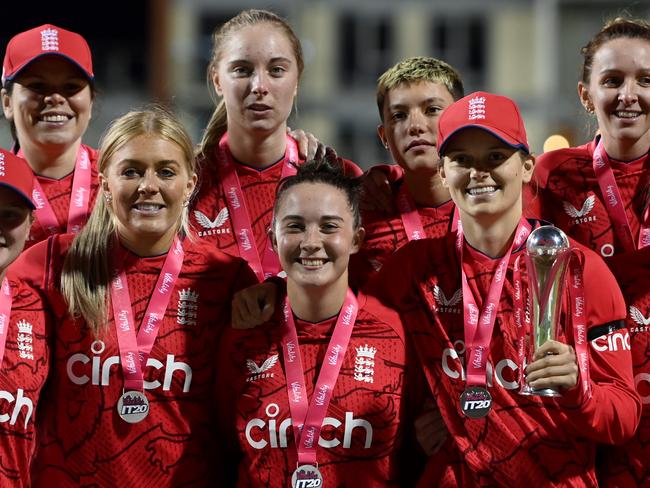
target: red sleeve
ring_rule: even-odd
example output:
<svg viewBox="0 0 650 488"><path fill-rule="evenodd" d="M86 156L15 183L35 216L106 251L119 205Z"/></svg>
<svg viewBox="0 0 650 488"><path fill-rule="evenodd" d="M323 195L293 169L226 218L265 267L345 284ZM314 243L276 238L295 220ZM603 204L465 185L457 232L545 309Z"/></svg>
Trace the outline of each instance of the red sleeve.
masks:
<svg viewBox="0 0 650 488"><path fill-rule="evenodd" d="M342 166L344 170L345 175L349 177L357 177L362 176L363 172L360 167L353 162L349 160L339 157L338 160Z"/></svg>
<svg viewBox="0 0 650 488"><path fill-rule="evenodd" d="M634 385L632 366L632 359L627 329L618 328L626 317L626 309L623 297L613 276L601 258L592 252L585 249L584 281L585 285L585 305L587 312L590 367L592 396L587 400L579 386L567 391L559 401L567 411L571 427L577 434L601 443L621 444L633 436L641 416L641 401Z"/></svg>
<svg viewBox="0 0 650 488"><path fill-rule="evenodd" d="M399 165L395 164L378 164L371 167L367 172L374 171L379 171L384 173L391 184L395 183L402 180L404 175L404 171Z"/></svg>

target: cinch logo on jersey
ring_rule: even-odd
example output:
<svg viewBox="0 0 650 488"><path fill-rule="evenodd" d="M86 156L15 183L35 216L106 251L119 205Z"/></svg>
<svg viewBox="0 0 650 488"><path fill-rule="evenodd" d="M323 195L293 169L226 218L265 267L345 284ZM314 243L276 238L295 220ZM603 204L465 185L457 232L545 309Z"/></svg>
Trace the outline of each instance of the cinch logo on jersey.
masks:
<svg viewBox="0 0 650 488"><path fill-rule="evenodd" d="M578 210L572 205L568 202L564 201L563 206L566 214L570 217L574 219L571 223L573 225L581 224L587 222L592 222L596 220L596 216L589 216L595 205L596 201L595 195L591 195L584 201L580 210Z"/></svg>
<svg viewBox="0 0 650 488"><path fill-rule="evenodd" d="M439 313L449 313L460 314L462 310L457 306L460 302L462 298L462 289L457 289L449 300L447 298L441 288L437 285L435 285L433 291L434 298L437 305L434 310Z"/></svg>
<svg viewBox="0 0 650 488"><path fill-rule="evenodd" d="M499 361L495 366L488 360L486 370L487 387L494 386L494 379L496 376L496 383L501 386L507 389L512 390L519 388L518 377L518 367L516 362L508 358ZM454 343L455 348L447 348L443 350L442 359L441 358L443 372L450 378L464 382L466 379L465 360L464 356L466 351L464 341L459 340Z"/></svg>
<svg viewBox="0 0 650 488"><path fill-rule="evenodd" d="M627 330L623 331L616 331L599 337L591 341L592 347L597 351L601 352L610 351L615 352L620 350L623 351L631 349L630 338L629 332Z"/></svg>
<svg viewBox="0 0 650 488"><path fill-rule="evenodd" d="M374 383L374 369L375 363L374 359L377 351L376 347L371 347L366 344L365 345L356 347L356 353L354 373L354 379L359 382L370 383Z"/></svg>
<svg viewBox="0 0 650 488"><path fill-rule="evenodd" d="M273 402L265 408L267 419L253 418L247 424L245 430L245 437L250 446L257 450L264 449L268 446L272 448L287 448L287 440L289 435L294 435L288 431L292 423L292 418L283 419L278 426L276 418L280 412L279 406ZM325 417L321 426L331 426L336 430L336 434L330 439L325 439L320 435L318 439L318 446L326 448L334 448L341 445L345 449L351 448L353 434L356 428L365 431L364 449L368 449L372 446L373 428L369 422L363 419L355 419L353 412L346 411L344 422L332 417ZM343 426L343 434L341 442L340 430Z"/></svg>
<svg viewBox="0 0 650 488"><path fill-rule="evenodd" d="M486 97L475 97L469 100L468 109L468 120L485 119L486 115Z"/></svg>
<svg viewBox="0 0 650 488"><path fill-rule="evenodd" d="M191 289L187 288L179 291L179 299L177 305L177 323L180 325L186 325L195 326L198 320L198 304L199 294Z"/></svg>
<svg viewBox="0 0 650 488"><path fill-rule="evenodd" d="M267 372L277 363L278 359L278 354L274 354L268 358L259 366L251 359L246 359L246 364L248 371L247 382L256 381L260 379L270 378L274 377L274 373Z"/></svg>
<svg viewBox="0 0 650 488"><path fill-rule="evenodd" d="M44 30L40 31L41 37L41 47L42 51L59 51L59 46L58 31L55 29L49 28Z"/></svg>
<svg viewBox="0 0 650 488"><path fill-rule="evenodd" d="M194 212L195 218L198 224L206 230L200 231L196 234L200 237L223 234L230 234L230 228L223 225L227 222L229 215L228 207L224 207L217 215L214 221L200 211L196 210Z"/></svg>
<svg viewBox="0 0 650 488"><path fill-rule="evenodd" d="M17 339L16 340L20 358L25 359L34 360L33 350L33 346L32 325L24 320L22 320L17 323L18 331Z"/></svg>
<svg viewBox="0 0 650 488"><path fill-rule="evenodd" d="M95 386L110 386L111 373L116 373L121 378L119 371L120 359L118 355L105 358L100 357L106 348L103 341L97 340L92 343L90 347L93 357L82 353L72 354L67 361L66 367L67 375L71 382L77 385L84 385L89 383ZM183 374L176 379L183 379L183 393L190 392L193 372L191 367L187 364L182 362L176 362L174 355L168 353L164 364L157 359L149 357L146 364L147 368L153 368L159 372L164 369L162 383L157 379L153 381L144 381L144 389L152 390L162 387L162 391L169 391L174 378L174 374L178 372ZM162 373L157 373L159 379Z"/></svg>
<svg viewBox="0 0 650 488"><path fill-rule="evenodd" d="M0 390L0 423L4 423L9 422L10 425L15 425L22 409L26 409L25 415L24 428L26 429L34 409L32 400L24 395L24 390L20 388L17 391L15 397L11 392ZM13 410L11 410L11 404L13 404Z"/></svg>

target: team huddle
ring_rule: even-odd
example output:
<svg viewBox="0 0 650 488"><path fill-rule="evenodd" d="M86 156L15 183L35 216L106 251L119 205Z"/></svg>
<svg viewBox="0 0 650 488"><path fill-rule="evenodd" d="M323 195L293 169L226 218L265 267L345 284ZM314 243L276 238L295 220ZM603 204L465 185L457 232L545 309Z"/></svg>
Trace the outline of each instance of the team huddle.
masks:
<svg viewBox="0 0 650 488"><path fill-rule="evenodd" d="M300 42L285 19L265 10L244 10L215 30L208 79L220 99L197 147L174 114L158 105L132 111L111 122L97 150L82 144L96 94L90 47L81 35L49 24L19 33L6 46L2 76L2 106L15 140L12 150L0 149L0 486L111 487L261 486L265 487L650 486L650 351L650 250L650 22L620 17L606 23L582 50L584 62L577 90L582 104L599 124L594 140L581 146L532 155L518 105L507 97L483 91L465 95L459 72L443 61L423 56L401 60L377 78L378 135L393 161L365 171L302 131L286 132L304 65ZM552 224L563 231L572 257L557 293L558 334L529 352L534 281L526 242Z"/></svg>

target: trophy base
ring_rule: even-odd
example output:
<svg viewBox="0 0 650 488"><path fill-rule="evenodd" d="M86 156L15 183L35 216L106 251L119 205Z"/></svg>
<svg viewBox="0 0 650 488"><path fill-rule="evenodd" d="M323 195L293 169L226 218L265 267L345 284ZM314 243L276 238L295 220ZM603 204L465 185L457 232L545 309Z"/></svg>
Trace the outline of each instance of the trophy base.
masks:
<svg viewBox="0 0 650 488"><path fill-rule="evenodd" d="M519 392L521 395L532 396L555 397L559 397L562 395L556 389L550 388L533 388L528 385L524 385Z"/></svg>

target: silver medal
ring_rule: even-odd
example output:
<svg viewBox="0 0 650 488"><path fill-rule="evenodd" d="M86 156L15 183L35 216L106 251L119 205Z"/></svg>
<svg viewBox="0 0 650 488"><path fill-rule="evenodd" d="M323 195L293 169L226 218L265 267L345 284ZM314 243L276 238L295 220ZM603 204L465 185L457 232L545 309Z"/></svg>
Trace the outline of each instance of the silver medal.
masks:
<svg viewBox="0 0 650 488"><path fill-rule="evenodd" d="M492 399L490 393L484 388L477 386L470 386L465 389L460 398L460 403L461 409L464 415L470 418L476 419L486 417L492 408Z"/></svg>
<svg viewBox="0 0 650 488"><path fill-rule="evenodd" d="M118 415L126 422L133 424L141 421L146 418L149 412L149 403L144 393L136 391L125 391L118 401L117 406Z"/></svg>
<svg viewBox="0 0 650 488"><path fill-rule="evenodd" d="M312 465L302 465L297 467L292 476L291 483L292 488L319 488L323 486L323 478L318 468Z"/></svg>

